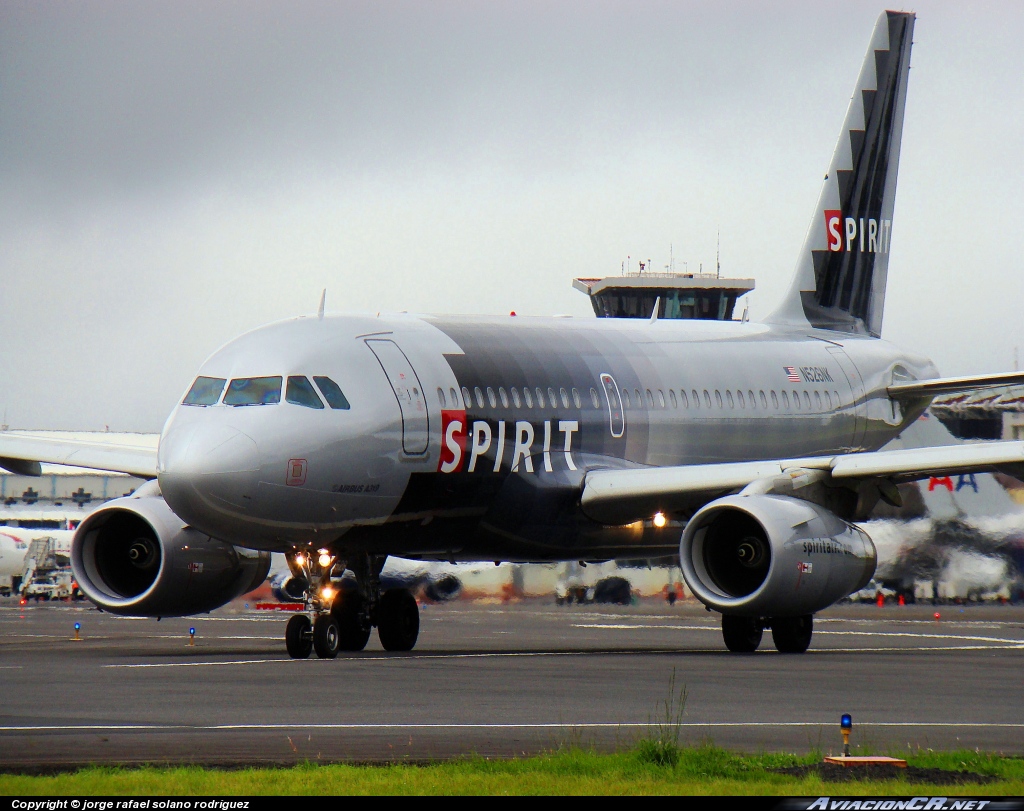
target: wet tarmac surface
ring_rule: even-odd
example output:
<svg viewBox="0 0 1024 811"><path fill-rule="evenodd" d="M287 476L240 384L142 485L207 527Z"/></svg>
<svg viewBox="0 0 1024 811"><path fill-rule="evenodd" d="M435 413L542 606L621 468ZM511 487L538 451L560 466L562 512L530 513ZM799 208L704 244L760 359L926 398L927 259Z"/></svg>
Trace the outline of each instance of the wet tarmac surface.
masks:
<svg viewBox="0 0 1024 811"><path fill-rule="evenodd" d="M374 635L365 651L331 660L290 660L282 640L288 614L231 606L207 616L159 621L113 617L82 604L31 604L0 600L0 763L4 769L88 763L195 762L228 765L309 761L423 760L466 755L522 755L575 744L617 749L649 734L686 692L681 741L706 741L741 750L840 750L839 715L853 713L853 744L886 753L921 748L972 748L1024 754L1024 608L1008 606L941 607L938 622L932 606L844 606L817 615L812 649L805 655L778 655L767 631L759 653L730 655L721 641L718 616L692 604L667 605L655 600L635 606L558 606L543 600L492 606L463 602L422 608L420 642L411 654L386 653ZM72 641L74 622L81 623L80 641ZM189 645L189 627L196 627L195 645Z"/></svg>

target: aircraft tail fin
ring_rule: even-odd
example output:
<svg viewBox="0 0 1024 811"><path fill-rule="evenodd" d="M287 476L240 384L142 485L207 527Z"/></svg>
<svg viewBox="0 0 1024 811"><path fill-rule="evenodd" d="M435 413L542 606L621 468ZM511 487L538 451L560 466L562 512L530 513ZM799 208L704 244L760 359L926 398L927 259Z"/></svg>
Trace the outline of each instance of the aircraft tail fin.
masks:
<svg viewBox="0 0 1024 811"><path fill-rule="evenodd" d="M847 115L800 255L792 288L780 308L767 319L770 323L805 324L820 328L879 337L881 332L899 157L915 14L885 10L878 19Z"/></svg>

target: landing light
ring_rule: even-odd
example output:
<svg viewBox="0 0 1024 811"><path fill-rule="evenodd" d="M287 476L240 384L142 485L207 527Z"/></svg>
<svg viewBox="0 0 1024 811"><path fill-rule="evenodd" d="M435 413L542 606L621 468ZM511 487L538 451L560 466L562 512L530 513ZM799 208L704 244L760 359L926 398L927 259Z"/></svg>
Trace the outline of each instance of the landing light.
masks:
<svg viewBox="0 0 1024 811"><path fill-rule="evenodd" d="M333 598L335 594L335 589L330 586L326 586L321 590L321 594L324 599L329 600Z"/></svg>
<svg viewBox="0 0 1024 811"><path fill-rule="evenodd" d="M296 555L294 560L296 565L300 567L304 566L306 562L305 556L300 553Z"/></svg>
<svg viewBox="0 0 1024 811"><path fill-rule="evenodd" d="M321 568L326 568L331 565L332 561L332 556L328 553L322 550L319 555L318 561Z"/></svg>
<svg viewBox="0 0 1024 811"><path fill-rule="evenodd" d="M663 528L667 523L667 517L661 512L657 512L653 517L653 523L655 527L659 528Z"/></svg>

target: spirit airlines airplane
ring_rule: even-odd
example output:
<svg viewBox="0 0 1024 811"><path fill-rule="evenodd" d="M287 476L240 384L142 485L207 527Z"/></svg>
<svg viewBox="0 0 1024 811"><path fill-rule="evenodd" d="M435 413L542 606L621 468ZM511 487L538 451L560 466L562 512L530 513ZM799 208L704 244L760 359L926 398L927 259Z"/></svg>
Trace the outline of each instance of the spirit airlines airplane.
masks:
<svg viewBox="0 0 1024 811"><path fill-rule="evenodd" d="M930 361L880 339L914 14L885 11L878 20L798 263L793 287L781 307L762 324L715 321L414 316L316 316L275 323L239 337L211 355L163 428L158 451L0 435L0 465L53 461L152 477L132 496L109 502L80 524L71 550L74 572L84 594L107 612L166 617L209 611L258 585L266 576L272 551L284 552L294 573L306 581L306 611L290 618L284 637L291 657L329 656L364 648L373 626L387 650L410 650L418 639L418 608L408 590L381 590L380 573L387 556L458 561L601 560L679 554L687 586L708 608L721 613L725 645L732 651L754 651L769 627L777 650L802 653L810 645L813 614L866 585L875 570L876 549L855 523L880 499L898 502L897 484L934 475L1024 469L1024 442L877 451L918 417L937 393L1024 382L1020 374L942 380ZM331 583L348 568L359 588L339 592Z"/></svg>

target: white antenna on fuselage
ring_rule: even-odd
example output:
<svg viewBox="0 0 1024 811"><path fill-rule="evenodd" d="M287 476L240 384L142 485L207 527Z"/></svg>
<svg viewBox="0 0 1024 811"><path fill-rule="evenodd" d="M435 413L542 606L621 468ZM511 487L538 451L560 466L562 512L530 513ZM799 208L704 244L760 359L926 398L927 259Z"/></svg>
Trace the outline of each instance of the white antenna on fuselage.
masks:
<svg viewBox="0 0 1024 811"><path fill-rule="evenodd" d="M326 291L325 287L322 292L321 298L319 304L317 315L318 319L322 320L324 316L325 311Z"/></svg>

